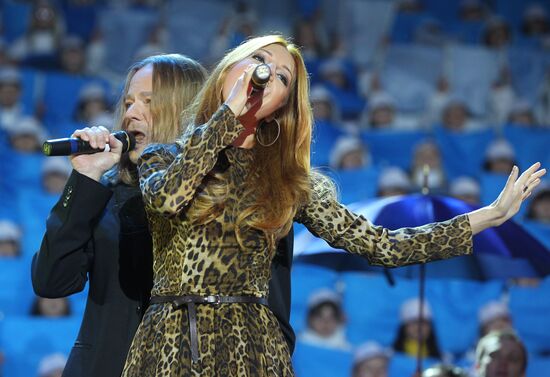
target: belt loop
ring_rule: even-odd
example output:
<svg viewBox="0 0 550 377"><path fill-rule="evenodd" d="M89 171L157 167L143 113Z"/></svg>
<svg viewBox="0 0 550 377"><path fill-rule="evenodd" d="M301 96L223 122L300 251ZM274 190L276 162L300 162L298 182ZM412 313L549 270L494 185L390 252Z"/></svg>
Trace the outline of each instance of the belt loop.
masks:
<svg viewBox="0 0 550 377"><path fill-rule="evenodd" d="M196 307L194 302L187 302L188 312L189 326L191 349L192 363L198 363L198 341L197 326L197 322ZM182 329L183 333L185 332L185 329Z"/></svg>

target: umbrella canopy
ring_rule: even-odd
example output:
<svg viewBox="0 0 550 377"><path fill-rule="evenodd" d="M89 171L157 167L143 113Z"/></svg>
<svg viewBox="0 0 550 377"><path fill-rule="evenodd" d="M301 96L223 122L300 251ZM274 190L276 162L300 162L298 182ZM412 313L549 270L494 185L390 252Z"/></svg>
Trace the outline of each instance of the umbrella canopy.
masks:
<svg viewBox="0 0 550 377"><path fill-rule="evenodd" d="M431 263L427 276L436 277L472 278L478 280L523 277L540 277L550 274L550 251L518 224L511 220L498 227L487 229L474 236L474 255ZM350 204L348 208L354 212L363 215L375 224L391 229L420 226L429 223L447 220L455 216L469 212L477 208L458 199L442 196L432 195L412 194ZM376 270L377 268L369 265L366 259L348 254L340 250L334 249L325 242L304 231L295 238L295 259L330 266L337 270ZM417 270L409 267L394 269L398 274L413 277Z"/></svg>

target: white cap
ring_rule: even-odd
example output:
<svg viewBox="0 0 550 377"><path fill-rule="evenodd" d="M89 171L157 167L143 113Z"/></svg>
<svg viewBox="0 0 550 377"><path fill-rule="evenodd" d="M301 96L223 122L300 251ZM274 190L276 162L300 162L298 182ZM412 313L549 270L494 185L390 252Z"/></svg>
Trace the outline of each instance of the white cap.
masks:
<svg viewBox="0 0 550 377"><path fill-rule="evenodd" d="M21 76L20 72L15 68L11 67L8 67L0 69L0 84L20 84L22 79Z"/></svg>
<svg viewBox="0 0 550 377"><path fill-rule="evenodd" d="M46 133L44 129L40 123L34 117L30 116L25 116L20 118L15 124L7 129L8 133L13 136L24 135L35 135L40 142L46 140Z"/></svg>
<svg viewBox="0 0 550 377"><path fill-rule="evenodd" d="M383 107L387 107L394 108L396 103L395 102L394 98L388 94L383 92L379 93L377 93L370 97L370 98L368 102L369 110L372 111L379 108Z"/></svg>
<svg viewBox="0 0 550 377"><path fill-rule="evenodd" d="M9 220L0 220L0 241L19 241L21 237L21 231L19 227L13 222Z"/></svg>
<svg viewBox="0 0 550 377"><path fill-rule="evenodd" d="M82 101L97 100L95 99L106 100L106 92L104 88L100 84L96 83L89 83L81 88L79 95L79 100Z"/></svg>
<svg viewBox="0 0 550 377"><path fill-rule="evenodd" d="M365 164L369 162L366 155L366 148L361 139L351 136L340 136L336 141L330 153L329 163L331 167L335 168L338 167L341 162L341 159L348 153L354 151L359 151L363 153L363 160Z"/></svg>
<svg viewBox="0 0 550 377"><path fill-rule="evenodd" d="M66 356L60 353L56 353L44 357L40 362L38 372L39 377L45 377L54 372L58 370L62 370L65 367L67 360Z"/></svg>
<svg viewBox="0 0 550 377"><path fill-rule="evenodd" d="M61 48L64 49L80 49L84 47L84 43L83 39L76 35L68 35L62 40L61 44Z"/></svg>
<svg viewBox="0 0 550 377"><path fill-rule="evenodd" d="M323 303L327 303L328 302L333 303L338 306L342 305L341 304L341 297L335 292L327 288L323 288L315 292L309 297L308 302L308 308L311 309Z"/></svg>
<svg viewBox="0 0 550 377"><path fill-rule="evenodd" d="M542 5L537 3L533 3L528 6L525 11L523 16L524 20L541 19L546 19L547 17L547 13L545 9Z"/></svg>
<svg viewBox="0 0 550 377"><path fill-rule="evenodd" d="M510 111L510 115L514 114L527 112L531 112L533 109L532 105L527 100L523 99L517 99L512 105Z"/></svg>
<svg viewBox="0 0 550 377"><path fill-rule="evenodd" d="M378 343L373 341L369 341L362 344L355 350L354 355L354 365L370 359L378 357L383 357L389 359L392 354L391 350L383 347Z"/></svg>
<svg viewBox="0 0 550 377"><path fill-rule="evenodd" d="M334 58L329 60L328 60L321 64L319 68L319 73L322 74L340 73L344 73L345 71L343 63L338 59Z"/></svg>
<svg viewBox="0 0 550 377"><path fill-rule="evenodd" d="M478 316L480 324L484 325L493 320L499 318L510 317L510 312L506 304L502 302L498 301L490 301L482 307L479 311Z"/></svg>
<svg viewBox="0 0 550 377"><path fill-rule="evenodd" d="M398 167L388 167L383 170L380 175L378 179L378 190L395 189L410 190L411 184L410 180L408 176L404 170Z"/></svg>
<svg viewBox="0 0 550 377"><path fill-rule="evenodd" d="M455 179L451 182L449 191L452 196L470 195L479 196L481 191L479 183L474 179L470 177L462 176Z"/></svg>
<svg viewBox="0 0 550 377"><path fill-rule="evenodd" d="M89 121L89 125L90 127L97 126L102 126L110 130L113 130L115 121L114 117L111 113L107 112L103 112L95 116Z"/></svg>
<svg viewBox="0 0 550 377"><path fill-rule="evenodd" d="M488 147L486 151L486 159L490 160L503 159L508 159L512 160L515 159L515 153L513 147L509 142L504 139L499 139L492 142Z"/></svg>
<svg viewBox="0 0 550 377"><path fill-rule="evenodd" d="M400 316L401 322L405 323L411 321L420 319L420 300L417 298L413 298L406 301L401 305ZM422 312L423 319L430 320L432 319L432 313L431 308L427 301L424 301L423 306L423 314Z"/></svg>
<svg viewBox="0 0 550 377"><path fill-rule="evenodd" d="M72 167L70 163L66 157L58 156L54 157L49 157L44 160L42 167L42 174L53 173L60 173L68 176L71 173Z"/></svg>
<svg viewBox="0 0 550 377"><path fill-rule="evenodd" d="M319 101L326 102L332 102L332 96L328 90L322 85L316 85L311 89L310 94L310 101L313 102L321 102Z"/></svg>

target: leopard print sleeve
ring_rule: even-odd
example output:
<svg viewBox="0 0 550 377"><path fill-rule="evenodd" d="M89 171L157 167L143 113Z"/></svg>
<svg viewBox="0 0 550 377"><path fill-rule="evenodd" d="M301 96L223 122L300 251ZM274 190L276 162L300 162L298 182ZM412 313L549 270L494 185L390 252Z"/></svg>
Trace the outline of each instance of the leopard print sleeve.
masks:
<svg viewBox="0 0 550 377"><path fill-rule="evenodd" d="M179 212L189 204L202 180L212 169L216 163L219 152L233 142L244 129L227 105L222 105L206 124L188 128L180 140L176 142L176 148L170 148L160 145L153 145L146 148L138 161L138 165L140 180L140 186L146 206L154 211L167 215L172 215Z"/></svg>
<svg viewBox="0 0 550 377"><path fill-rule="evenodd" d="M343 249L353 253L365 256L372 265L395 267L424 262L438 260L472 253L472 233L468 216L463 214L447 221L429 224L420 227L391 230L378 226L373 225L368 219L363 216L355 214L338 202L327 178L313 180L312 194L309 202L300 209L295 220L303 224L314 234L324 239L333 247Z"/></svg>

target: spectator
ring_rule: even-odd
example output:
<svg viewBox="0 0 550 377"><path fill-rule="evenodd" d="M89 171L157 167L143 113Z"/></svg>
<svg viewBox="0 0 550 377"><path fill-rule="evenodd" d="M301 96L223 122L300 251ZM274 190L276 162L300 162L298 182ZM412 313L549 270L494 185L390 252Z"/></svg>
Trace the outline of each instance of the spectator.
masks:
<svg viewBox="0 0 550 377"><path fill-rule="evenodd" d="M103 114L108 112L109 109L107 95L104 88L99 84L95 83L91 83L84 86L79 93L79 98L74 117L76 122L85 123L83 124L89 125L92 120Z"/></svg>
<svg viewBox="0 0 550 377"><path fill-rule="evenodd" d="M484 170L490 173L497 174L508 175L514 165L516 165L514 149L510 143L504 139L498 139L489 144L486 150L485 155Z"/></svg>
<svg viewBox="0 0 550 377"><path fill-rule="evenodd" d="M508 330L492 332L484 336L478 343L476 350L476 370L479 377L497 377L501 376L512 377L525 377L527 365L527 351L521 339L512 331Z"/></svg>
<svg viewBox="0 0 550 377"><path fill-rule="evenodd" d="M40 362L38 370L38 377L61 377L67 361L67 359L65 355L58 353L45 356Z"/></svg>
<svg viewBox="0 0 550 377"><path fill-rule="evenodd" d="M494 16L488 20L485 26L482 39L485 46L489 48L496 49L502 48L510 44L512 38L512 34L509 26L507 22L503 19L499 17Z"/></svg>
<svg viewBox="0 0 550 377"><path fill-rule="evenodd" d="M0 258L9 257L17 257L21 255L21 236L22 236L20 228L13 222L9 220L4 219L0 221Z"/></svg>
<svg viewBox="0 0 550 377"><path fill-rule="evenodd" d="M389 372L389 364L391 356L391 351L382 347L381 345L375 342L370 341L361 345L355 350L352 371L352 377L387 377Z"/></svg>
<svg viewBox="0 0 550 377"><path fill-rule="evenodd" d="M396 337L393 344L394 351L403 353L413 357L417 357L420 346L420 354L424 357L428 357L440 359L442 355L437 344L437 338L432 319L432 312L428 302L424 301L422 317L420 315L420 302L418 298L413 298L404 302L401 307L400 314L400 326Z"/></svg>
<svg viewBox="0 0 550 377"><path fill-rule="evenodd" d="M427 187L432 191L444 191L446 186L446 176L444 170L441 154L439 147L435 142L427 140L417 145L414 150L410 174L413 185L418 189L422 189L427 182ZM427 166L429 170L425 171L425 166Z"/></svg>
<svg viewBox="0 0 550 377"><path fill-rule="evenodd" d="M36 62L39 64L42 63L50 64L53 57L59 46L60 41L64 31L63 20L51 1L47 0L38 0L33 3L27 30L23 36L16 40L10 50L10 54L14 60L19 61L28 60L35 57L45 58L45 60Z"/></svg>
<svg viewBox="0 0 550 377"><path fill-rule="evenodd" d="M526 217L530 220L539 222L550 225L550 185L546 184L534 193L533 197L527 208L527 213Z"/></svg>
<svg viewBox="0 0 550 377"><path fill-rule="evenodd" d="M488 14L488 10L486 6L479 0L461 0L459 7L459 20L466 22L476 22L484 20Z"/></svg>
<svg viewBox="0 0 550 377"><path fill-rule="evenodd" d="M24 113L23 104L21 103L22 89L21 75L17 69L9 67L0 69L0 129L8 129L14 127L19 119Z"/></svg>
<svg viewBox="0 0 550 377"><path fill-rule="evenodd" d="M42 144L46 138L46 134L40 123L34 117L22 117L16 125L16 126L7 130L8 131L11 147L18 152L26 154L40 152Z"/></svg>
<svg viewBox="0 0 550 377"><path fill-rule="evenodd" d="M468 377L468 373L461 368L457 367L451 365L437 364L423 371L421 377Z"/></svg>
<svg viewBox="0 0 550 377"><path fill-rule="evenodd" d="M77 76L86 74L86 54L84 42L82 39L73 35L72 36L68 36L63 39L59 53L59 67L61 71L67 74Z"/></svg>
<svg viewBox="0 0 550 377"><path fill-rule="evenodd" d="M454 197L461 200L473 205L480 205L480 199L481 189L479 183L474 179L470 177L466 176L462 176L455 179L450 183L449 194Z"/></svg>
<svg viewBox="0 0 550 377"><path fill-rule="evenodd" d="M330 92L322 85L316 85L311 88L310 95L310 100L312 105L313 111L313 115L316 122L320 121L332 123L335 127L340 120L339 111Z"/></svg>
<svg viewBox="0 0 550 377"><path fill-rule="evenodd" d="M294 25L294 40L297 45L300 46L305 62L325 57L327 48L326 35L323 39L324 34L317 29L314 21L312 20L300 19Z"/></svg>
<svg viewBox="0 0 550 377"><path fill-rule="evenodd" d="M508 122L515 125L525 126L527 127L536 125L536 120L533 108L527 101L523 100L516 100L513 104L508 115Z"/></svg>
<svg viewBox="0 0 550 377"><path fill-rule="evenodd" d="M431 126L441 120L444 108L449 103L451 99L450 86L448 79L443 76L441 76L437 81L435 90L432 94L428 101L427 108L425 116L425 122Z"/></svg>
<svg viewBox="0 0 550 377"><path fill-rule="evenodd" d="M465 131L479 129L480 125L472 119L471 113L466 104L466 102L461 99L455 97L450 99L444 106L442 114L442 124L445 129L452 131Z"/></svg>
<svg viewBox="0 0 550 377"><path fill-rule="evenodd" d="M378 180L377 197L387 197L399 195L404 195L410 192L411 188L411 183L408 176L404 170L400 168L396 167L389 167L382 170Z"/></svg>
<svg viewBox="0 0 550 377"><path fill-rule="evenodd" d="M534 37L541 36L550 32L550 23L546 9L542 5L534 3L529 5L525 10L523 16L521 29L523 34L527 36Z"/></svg>
<svg viewBox="0 0 550 377"><path fill-rule="evenodd" d="M50 157L45 159L42 168L42 185L45 192L54 195L59 195L62 193L72 169L71 165L66 157Z"/></svg>
<svg viewBox="0 0 550 377"><path fill-rule="evenodd" d="M370 157L366 145L359 138L351 136L342 136L336 140L330 154L330 167L337 170L349 170L365 168L370 165Z"/></svg>
<svg viewBox="0 0 550 377"><path fill-rule="evenodd" d="M32 305L30 314L33 316L40 317L54 318L70 316L71 312L70 305L68 300L66 297L58 298L46 298L37 296L34 301Z"/></svg>
<svg viewBox="0 0 550 377"><path fill-rule="evenodd" d="M493 83L489 96L489 107L491 116L491 120L497 124L501 124L505 122L509 115L511 109L516 100L516 94L512 86L511 74L508 68L504 67L501 68L498 76Z"/></svg>
<svg viewBox="0 0 550 377"><path fill-rule="evenodd" d="M479 312L480 338L493 331L511 330L513 327L512 319L508 308L506 304L500 301L490 301L481 308Z"/></svg>
<svg viewBox="0 0 550 377"><path fill-rule="evenodd" d="M346 339L344 326L346 319L341 304L341 299L339 295L332 291L327 289L321 289L310 296L308 304L307 323L307 328L301 335L299 340L316 346L344 350L350 350L350 345Z"/></svg>
<svg viewBox="0 0 550 377"><path fill-rule="evenodd" d="M367 128L377 129L390 128L394 125L395 117L396 117L395 100L389 95L383 92L379 92L372 95L368 103L368 110L366 113L366 118L363 122Z"/></svg>

